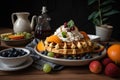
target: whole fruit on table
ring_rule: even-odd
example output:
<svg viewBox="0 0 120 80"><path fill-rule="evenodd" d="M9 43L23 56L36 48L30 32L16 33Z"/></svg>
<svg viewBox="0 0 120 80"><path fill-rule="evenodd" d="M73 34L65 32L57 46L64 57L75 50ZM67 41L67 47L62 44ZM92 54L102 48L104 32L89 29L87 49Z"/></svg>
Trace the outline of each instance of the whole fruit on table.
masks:
<svg viewBox="0 0 120 80"><path fill-rule="evenodd" d="M113 63L109 63L105 68L105 71L104 72L106 76L112 77L116 77L120 76L120 69L117 65Z"/></svg>
<svg viewBox="0 0 120 80"><path fill-rule="evenodd" d="M95 61L90 62L89 66L89 70L93 73L100 73L102 70L102 65L99 61L95 60Z"/></svg>
<svg viewBox="0 0 120 80"><path fill-rule="evenodd" d="M51 65L50 65L47 63L46 62L43 66L43 71L46 73L50 73L52 69Z"/></svg>
<svg viewBox="0 0 120 80"><path fill-rule="evenodd" d="M110 63L114 63L113 62L110 58L106 57L108 58L104 58L102 61L102 63L105 67L106 66Z"/></svg>
<svg viewBox="0 0 120 80"><path fill-rule="evenodd" d="M120 64L120 44L114 44L110 46L107 51L108 57L117 64Z"/></svg>

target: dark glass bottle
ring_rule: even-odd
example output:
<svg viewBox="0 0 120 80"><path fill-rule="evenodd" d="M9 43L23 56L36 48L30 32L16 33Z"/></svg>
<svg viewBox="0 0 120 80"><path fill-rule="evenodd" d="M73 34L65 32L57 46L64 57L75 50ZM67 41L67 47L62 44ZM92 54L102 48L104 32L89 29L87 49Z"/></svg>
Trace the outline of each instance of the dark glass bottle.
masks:
<svg viewBox="0 0 120 80"><path fill-rule="evenodd" d="M51 19L48 15L47 12L46 7L43 6L42 10L42 14L38 17L38 21L36 26L34 34L35 38L41 39L45 39L46 37L50 36L51 32L51 28L49 22Z"/></svg>

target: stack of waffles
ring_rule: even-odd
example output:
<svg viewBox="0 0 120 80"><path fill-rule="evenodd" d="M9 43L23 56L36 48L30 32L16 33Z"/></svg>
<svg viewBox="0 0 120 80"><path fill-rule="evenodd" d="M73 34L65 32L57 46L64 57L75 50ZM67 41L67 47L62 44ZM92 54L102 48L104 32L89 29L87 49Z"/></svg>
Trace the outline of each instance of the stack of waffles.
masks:
<svg viewBox="0 0 120 80"><path fill-rule="evenodd" d="M45 47L48 52L53 52L57 54L68 55L66 54L71 55L84 54L88 52L92 52L94 50L95 46L93 42L91 41L86 33L87 32L81 31L79 31L77 27L75 25L73 21L73 20L68 21L70 22L65 22L64 25L60 26L54 33L54 34L46 38L46 39L44 43L45 43Z"/></svg>

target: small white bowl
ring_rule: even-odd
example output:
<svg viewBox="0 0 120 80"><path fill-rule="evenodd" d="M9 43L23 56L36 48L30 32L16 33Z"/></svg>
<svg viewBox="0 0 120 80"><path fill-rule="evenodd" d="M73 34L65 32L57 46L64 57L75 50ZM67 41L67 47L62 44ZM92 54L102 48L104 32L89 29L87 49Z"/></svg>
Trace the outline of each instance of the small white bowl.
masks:
<svg viewBox="0 0 120 80"><path fill-rule="evenodd" d="M15 67L20 65L25 62L28 58L30 54L30 51L28 49L22 48L16 48L14 49L21 50L22 50L26 52L26 54L21 56L13 57L6 57L0 56L0 63L3 65L5 65L9 67ZM2 50L1 49L0 54L2 54L2 52L6 52L4 51L9 50L13 48L9 48L7 49Z"/></svg>

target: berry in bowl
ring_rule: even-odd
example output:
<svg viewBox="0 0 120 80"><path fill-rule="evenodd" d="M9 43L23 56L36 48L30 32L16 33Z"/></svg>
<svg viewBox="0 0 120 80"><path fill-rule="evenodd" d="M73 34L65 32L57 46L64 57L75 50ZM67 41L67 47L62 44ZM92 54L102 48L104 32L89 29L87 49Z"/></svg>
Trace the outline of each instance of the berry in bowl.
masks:
<svg viewBox="0 0 120 80"><path fill-rule="evenodd" d="M5 65L9 67L13 67L18 66L22 64L29 58L30 52L30 51L24 48L10 48L2 50L0 52L0 61L2 65Z"/></svg>

